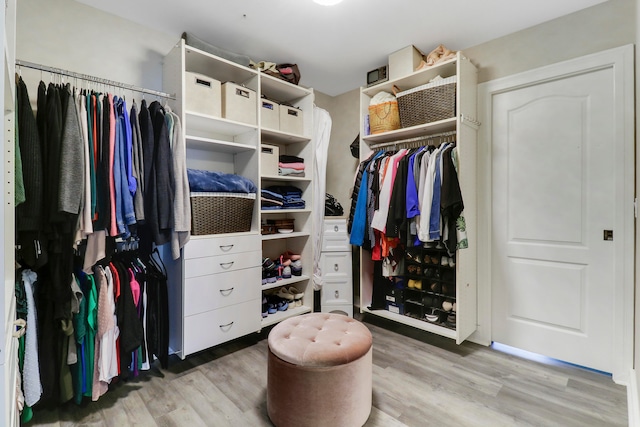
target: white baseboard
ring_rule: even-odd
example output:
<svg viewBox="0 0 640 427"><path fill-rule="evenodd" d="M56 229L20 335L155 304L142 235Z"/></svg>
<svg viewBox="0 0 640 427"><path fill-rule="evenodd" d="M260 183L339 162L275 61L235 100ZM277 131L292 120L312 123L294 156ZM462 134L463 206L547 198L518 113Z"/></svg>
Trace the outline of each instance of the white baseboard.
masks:
<svg viewBox="0 0 640 427"><path fill-rule="evenodd" d="M628 408L629 426L640 426L640 396L639 392L640 388L640 371L633 370L632 368L629 380L627 390L628 404Z"/></svg>

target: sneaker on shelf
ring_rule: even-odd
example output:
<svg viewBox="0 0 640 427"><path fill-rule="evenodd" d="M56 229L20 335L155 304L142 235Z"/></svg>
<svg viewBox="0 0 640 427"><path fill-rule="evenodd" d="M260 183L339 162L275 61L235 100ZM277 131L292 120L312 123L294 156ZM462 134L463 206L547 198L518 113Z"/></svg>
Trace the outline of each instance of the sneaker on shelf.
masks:
<svg viewBox="0 0 640 427"><path fill-rule="evenodd" d="M267 274L267 283L275 283L277 280L278 274L277 270L272 270L274 271L268 271Z"/></svg>
<svg viewBox="0 0 640 427"><path fill-rule="evenodd" d="M276 267L276 265L274 261L269 258L264 258L262 262L262 266L263 270L270 271L275 269Z"/></svg>
<svg viewBox="0 0 640 427"><path fill-rule="evenodd" d="M290 266L284 266L282 270L282 277L283 279L287 279L291 278L292 274L292 270Z"/></svg>
<svg viewBox="0 0 640 427"><path fill-rule="evenodd" d="M281 255L284 260L287 260L296 261L301 259L301 256L299 254L295 254L292 252L288 250Z"/></svg>
<svg viewBox="0 0 640 427"><path fill-rule="evenodd" d="M293 299L302 299L304 296L304 292L302 292L295 287L294 286L290 286L292 287L289 287L288 292L293 295Z"/></svg>
<svg viewBox="0 0 640 427"><path fill-rule="evenodd" d="M262 303L262 318L264 318L268 316L268 307L267 298L263 296Z"/></svg>
<svg viewBox="0 0 640 427"><path fill-rule="evenodd" d="M283 287L279 289L276 295L281 298L291 301L295 300L294 299L294 295L291 293L289 291L286 287Z"/></svg>

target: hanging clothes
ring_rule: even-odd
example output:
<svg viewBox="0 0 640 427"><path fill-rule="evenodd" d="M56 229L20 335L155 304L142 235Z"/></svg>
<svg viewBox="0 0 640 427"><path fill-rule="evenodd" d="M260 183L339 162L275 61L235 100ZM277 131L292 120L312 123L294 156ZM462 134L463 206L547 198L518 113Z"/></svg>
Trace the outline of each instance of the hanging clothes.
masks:
<svg viewBox="0 0 640 427"><path fill-rule="evenodd" d="M458 247L460 217L464 206L453 159L456 152L455 144L446 143L438 147L423 147L412 150L402 149L396 152L380 151L373 154L359 165L358 174L360 181L358 189L352 193L351 238L351 243L372 250L372 260L384 260L398 245L407 246L444 243L451 256ZM387 259L387 265L394 266L393 271L397 271L397 265Z"/></svg>

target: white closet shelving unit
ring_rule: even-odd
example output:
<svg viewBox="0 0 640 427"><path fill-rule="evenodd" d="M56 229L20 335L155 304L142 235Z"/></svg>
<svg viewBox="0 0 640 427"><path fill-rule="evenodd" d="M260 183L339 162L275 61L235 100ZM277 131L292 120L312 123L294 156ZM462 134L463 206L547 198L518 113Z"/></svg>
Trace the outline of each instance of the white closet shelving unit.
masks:
<svg viewBox="0 0 640 427"><path fill-rule="evenodd" d="M450 328L426 321L382 309L371 310L373 287L373 263L369 251L360 250L361 271L360 276L360 311L385 318L454 339L460 344L476 330L477 322L477 197L476 190L477 130L479 125L476 120L477 76L477 68L459 51L455 57L435 66L423 69L404 77L366 88L361 88L360 111L361 124L360 161L367 159L373 150L369 147L377 144L453 131L457 133L456 139L459 152L459 167L458 176L464 203L464 213L469 244L468 249L457 250L455 271L456 279L456 301L457 305L456 328ZM456 116L446 119L373 135L365 135L364 124L371 98L380 91L392 92L393 86L397 86L402 90L408 90L425 84L438 75L444 78L457 76L456 107Z"/></svg>
<svg viewBox="0 0 640 427"><path fill-rule="evenodd" d="M314 145L312 141L314 90L290 84L272 76L261 74L261 94L267 98L282 103L288 104L301 110L303 123L302 134L297 134L261 127L261 143L279 147L279 153L297 156L303 158L305 163L305 177L279 176L269 172L263 172L261 167L260 187L265 188L272 185L292 185L302 190L302 197L305 201L305 209L273 210L261 210L261 221L290 218L294 220L294 231L289 234L270 234L262 235L262 249L264 257L275 259L288 250L302 257L302 275L280 280L275 283L262 285L262 291L293 286L305 293L302 306L271 314L262 320L263 327L274 324L288 317L313 311L313 287L311 279L313 260L313 232L312 213L313 203L312 169L314 157Z"/></svg>
<svg viewBox="0 0 640 427"><path fill-rule="evenodd" d="M259 330L289 317L311 311L313 304L313 290L308 276L295 277L272 285L261 285L261 265L263 257L275 258L288 249L303 256L303 273L311 268L313 258L311 241L312 231L311 217L312 189L310 178L286 180L281 177L262 177L260 161L260 144L265 140L282 147L282 152L302 156L311 164L313 153L311 141L313 90L296 86L187 45L182 39L165 58L163 85L165 91L176 94L176 100L169 106L181 117L187 150L187 164L189 168L237 174L248 178L259 187L275 184L281 185L290 182L303 189L303 197L307 204L304 210L261 211L259 193L254 204L251 228L249 232L193 236L177 261L171 261L167 250L164 257L168 262L170 298L170 350L183 358L193 353ZM185 72L198 73L223 82L233 82L255 91L258 99L257 124L252 125L187 110L185 101L186 87ZM261 95L302 108L304 119L304 134L298 135L261 128L259 105ZM294 285L305 292L303 306L261 318L262 292L275 286ZM291 234L262 236L260 224L265 218L295 218L296 230Z"/></svg>
<svg viewBox="0 0 640 427"><path fill-rule="evenodd" d="M15 42L16 0L6 0L2 13L2 21L5 27L2 33L3 55L3 65L2 69L4 117L2 125L2 131L4 148L0 157L4 165L4 206L0 213L2 217L4 243L1 255L4 287L1 296L0 311L4 320L4 334L0 342L0 374L3 386L1 390L2 412L1 420L4 426L19 426L19 414L16 407L16 378L18 371L17 349L18 345L17 339L13 338L14 324L16 317L14 253L15 203L14 175L15 131Z"/></svg>

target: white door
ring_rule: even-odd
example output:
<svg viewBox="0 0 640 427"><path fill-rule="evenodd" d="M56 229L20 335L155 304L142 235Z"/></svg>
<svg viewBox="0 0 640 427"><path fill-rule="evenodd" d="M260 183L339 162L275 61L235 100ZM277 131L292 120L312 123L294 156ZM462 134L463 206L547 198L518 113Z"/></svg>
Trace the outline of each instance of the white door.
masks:
<svg viewBox="0 0 640 427"><path fill-rule="evenodd" d="M626 141L625 127L628 123L624 92L620 92L623 74L615 63L594 65L592 57L588 60L573 60L540 73L531 72L526 81L495 93L491 96L492 214L491 226L492 330L493 341L607 372L617 371L617 358L626 351L624 339L628 310L624 299L625 281L631 279L633 225L633 146Z"/></svg>

